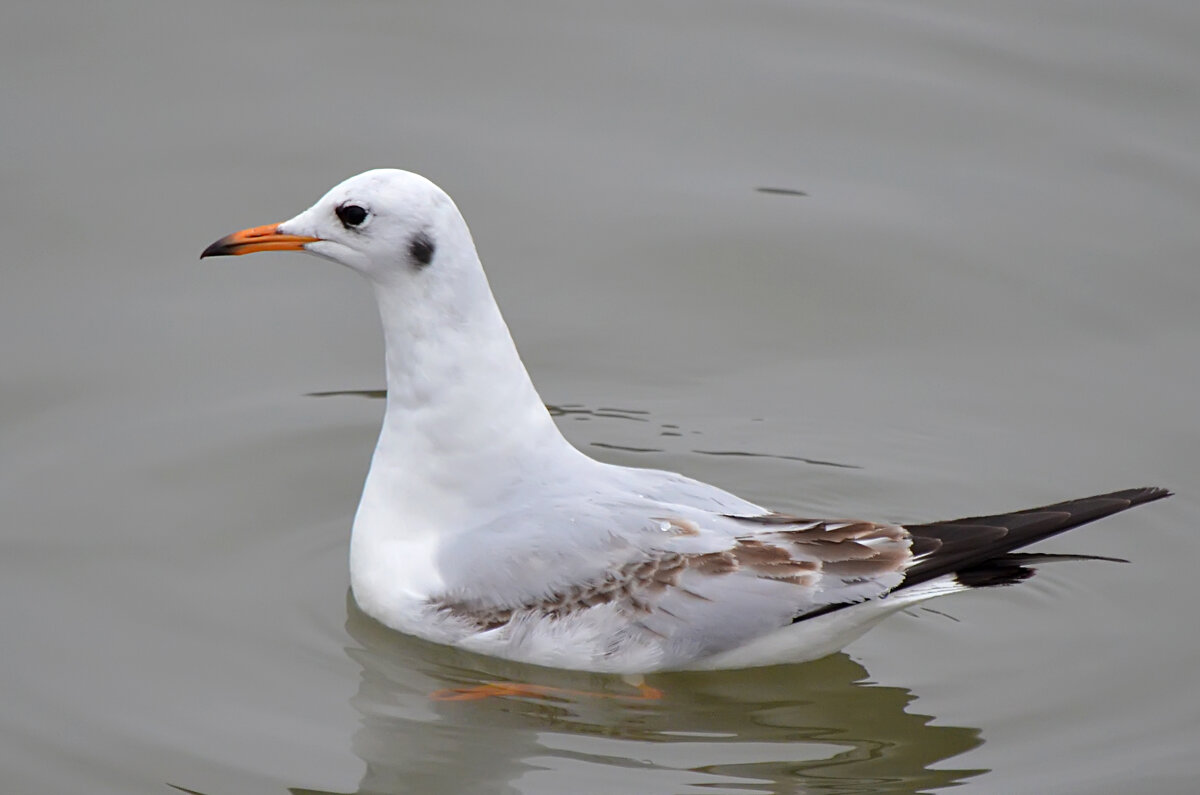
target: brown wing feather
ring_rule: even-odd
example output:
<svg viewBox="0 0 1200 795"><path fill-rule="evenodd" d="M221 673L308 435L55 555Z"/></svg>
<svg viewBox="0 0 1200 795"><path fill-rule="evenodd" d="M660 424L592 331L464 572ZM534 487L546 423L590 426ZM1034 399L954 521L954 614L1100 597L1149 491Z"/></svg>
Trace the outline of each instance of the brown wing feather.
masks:
<svg viewBox="0 0 1200 795"><path fill-rule="evenodd" d="M537 597L519 604L498 605L485 600L463 599L448 595L429 600L431 607L485 631L499 628L522 616L561 618L599 605L613 604L631 616L653 612L655 596L675 587L688 596L705 599L680 583L688 571L717 578L737 572L764 579L810 588L827 576L842 585L872 581L884 576L898 577L911 557L908 535L896 525L838 521L818 522L793 518L785 524L774 517L764 522L753 516L746 522L780 526L780 528L735 538L728 550L693 554L659 550L608 573L603 578Z"/></svg>

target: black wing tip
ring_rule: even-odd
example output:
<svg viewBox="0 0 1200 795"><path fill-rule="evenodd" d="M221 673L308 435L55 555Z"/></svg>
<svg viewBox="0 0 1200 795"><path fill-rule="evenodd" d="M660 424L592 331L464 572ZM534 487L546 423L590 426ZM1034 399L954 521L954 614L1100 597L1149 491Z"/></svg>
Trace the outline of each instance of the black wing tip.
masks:
<svg viewBox="0 0 1200 795"><path fill-rule="evenodd" d="M1139 488L1131 489L1104 496L1111 496L1116 497L1120 495L1129 500L1131 506L1166 498L1175 495L1170 489L1154 486L1148 486Z"/></svg>
<svg viewBox="0 0 1200 795"><path fill-rule="evenodd" d="M891 592L896 592L942 576L950 575L962 586L977 588L1016 584L1033 576L1037 570L1031 564L1077 560L1092 560L1127 563L1125 559L1094 555L1014 552L1019 548L1056 534L1142 504L1173 496L1173 491L1162 487L1149 486L1122 490L1012 513L903 526L911 534L913 555L924 557L906 571L904 581ZM846 602L826 605L793 618L793 624L843 609L857 603ZM1026 534L1012 533L1013 529L1031 531Z"/></svg>
<svg viewBox="0 0 1200 795"><path fill-rule="evenodd" d="M906 526L913 538L915 547L927 555L909 569L900 588L909 587L945 574L953 574L962 584L976 587L1014 583L1031 576L1033 569L1023 574L1016 570L1035 559L1018 560L1013 551L1060 533L1143 504L1171 496L1172 492L1165 488L1150 486L1111 492L1010 513ZM1044 562L1051 559L1044 556L1037 560Z"/></svg>

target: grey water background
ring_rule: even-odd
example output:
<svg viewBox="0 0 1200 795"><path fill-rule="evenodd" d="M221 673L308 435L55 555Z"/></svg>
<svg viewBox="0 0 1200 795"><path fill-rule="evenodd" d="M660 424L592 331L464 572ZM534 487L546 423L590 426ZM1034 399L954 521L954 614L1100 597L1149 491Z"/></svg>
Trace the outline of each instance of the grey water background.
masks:
<svg viewBox="0 0 1200 795"><path fill-rule="evenodd" d="M66 2L10 2L0 13L0 233L0 790L13 793L277 793L290 792L605 793L981 792L1196 792L1200 718L1195 578L1200 560L1200 46L1200 5L1193 2L664 2L570 3ZM1131 564L1059 564L1020 587L959 596L890 620L839 655L801 667L651 677L667 697L649 705L581 697L432 703L432 690L503 678L622 694L619 680L486 661L384 631L347 600L347 533L383 406L352 392L382 387L381 342L369 289L346 270L293 253L198 263L199 251L227 231L291 217L342 177L383 164L419 170L447 188L465 213L526 363L571 440L602 460L682 470L784 511L907 521L1007 510L1134 485L1169 485L1178 496L1057 538L1040 548L1127 557ZM804 190L806 197L759 192L760 186Z"/></svg>

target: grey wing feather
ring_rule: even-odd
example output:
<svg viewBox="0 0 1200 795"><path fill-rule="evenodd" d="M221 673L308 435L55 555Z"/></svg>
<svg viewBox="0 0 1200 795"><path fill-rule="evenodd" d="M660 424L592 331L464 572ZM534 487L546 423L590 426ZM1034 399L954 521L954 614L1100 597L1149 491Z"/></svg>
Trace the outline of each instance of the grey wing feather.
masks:
<svg viewBox="0 0 1200 795"><path fill-rule="evenodd" d="M602 644L609 654L620 654L626 645L652 645L664 667L729 650L788 625L799 615L827 605L857 602L886 593L900 583L910 558L908 534L894 525L844 521L814 521L763 513L757 507L707 487L710 505L719 510L751 508L755 514L739 517L645 496L641 500L607 499L605 494L582 502L577 494L559 503L542 501L535 513L514 511L444 546L440 565L448 574L447 591L436 606L483 631L501 630L531 618L568 620L594 608L616 610L624 620L606 623L613 635ZM677 476L661 490L674 496L691 488L686 479Z"/></svg>

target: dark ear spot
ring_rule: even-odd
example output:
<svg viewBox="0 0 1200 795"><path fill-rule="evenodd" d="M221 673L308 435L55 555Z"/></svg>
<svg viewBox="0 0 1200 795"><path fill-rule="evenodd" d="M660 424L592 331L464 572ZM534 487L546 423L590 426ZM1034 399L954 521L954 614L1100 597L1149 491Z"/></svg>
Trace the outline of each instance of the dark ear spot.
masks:
<svg viewBox="0 0 1200 795"><path fill-rule="evenodd" d="M417 264L421 266L426 266L430 264L434 256L436 248L435 243L426 232L418 232L411 240L409 246L409 254L411 259Z"/></svg>

